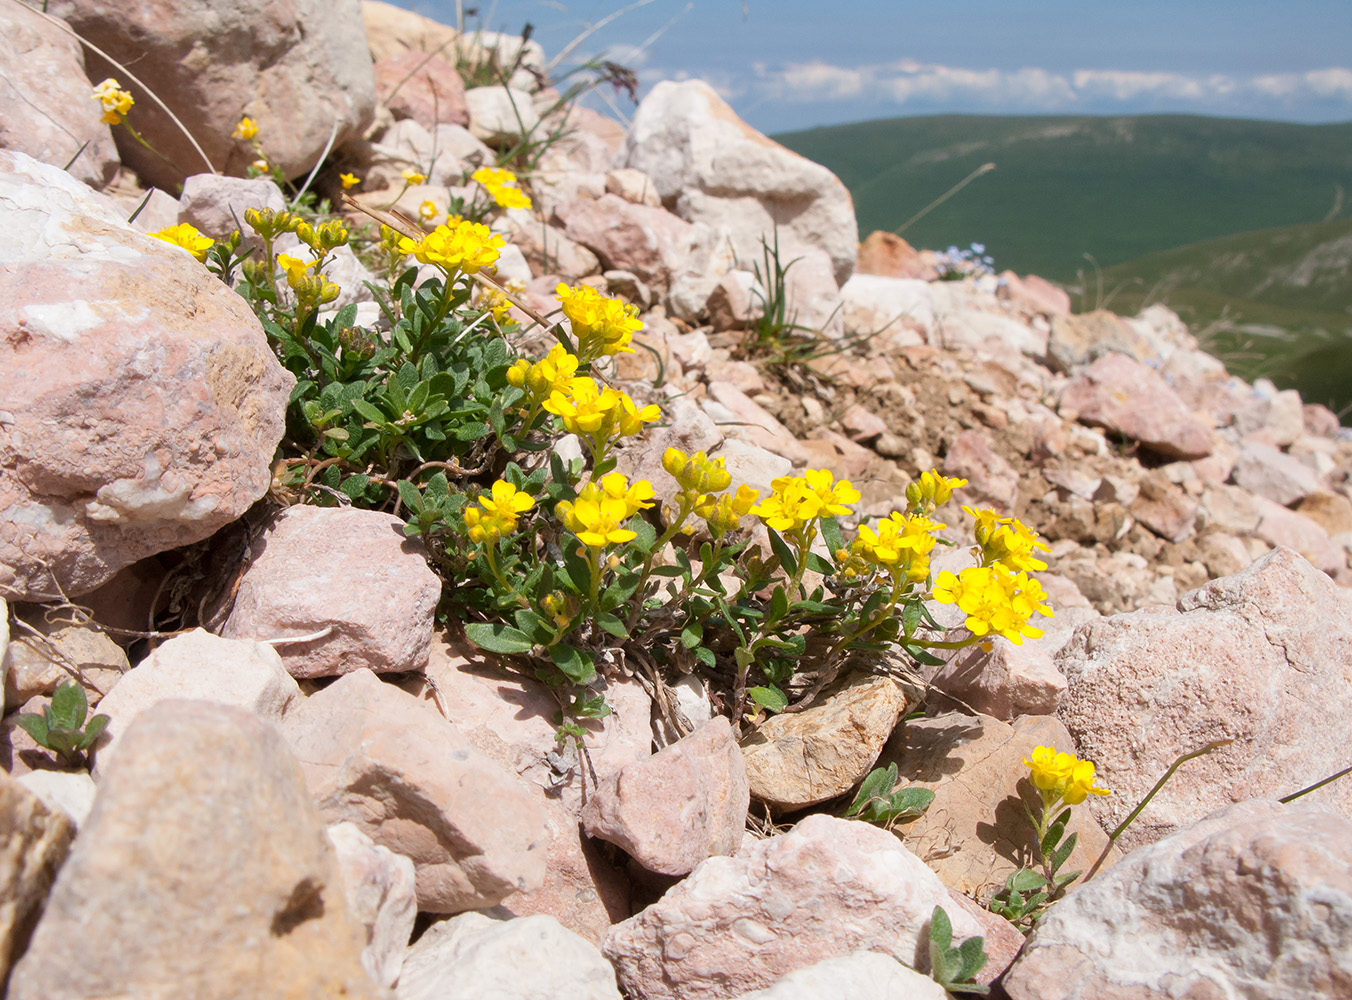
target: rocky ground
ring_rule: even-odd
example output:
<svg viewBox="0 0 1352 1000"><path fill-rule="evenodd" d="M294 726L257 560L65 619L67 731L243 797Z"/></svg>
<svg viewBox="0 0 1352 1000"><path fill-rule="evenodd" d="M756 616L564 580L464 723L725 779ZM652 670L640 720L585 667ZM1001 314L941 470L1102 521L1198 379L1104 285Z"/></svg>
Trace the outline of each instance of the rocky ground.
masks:
<svg viewBox="0 0 1352 1000"><path fill-rule="evenodd" d="M14 1000L107 997L897 998L946 995L928 976L928 917L943 904L959 938L983 934L991 960L978 978L1011 998L1352 997L1352 781L1334 782L1286 806L1276 801L1346 767L1352 724L1352 437L1326 408L1228 375L1169 310L1071 315L1066 293L1033 276L972 274L942 281L939 259L882 233L861 242L840 180L751 130L702 82L659 84L626 125L588 111L555 109L539 48L502 35L459 40L450 29L380 3L266 3L238 23L203 0L154 23L98 0L55 0L47 7L172 101L221 174L173 169L101 122L88 88L108 74L53 20L16 4L0 10L0 64L30 100L0 137L0 581L4 694L0 751L0 971ZM586 282L641 306L647 350L623 358L614 376L635 397L663 404L664 421L621 454L621 470L662 483L666 447L723 455L734 480L768 491L772 478L821 467L859 486L854 524L904 507L904 486L930 467L969 482L940 514L956 543L935 570L969 564L962 503L1017 516L1051 543L1043 583L1056 610L1041 639L964 649L910 684L885 662L860 663L805 711L773 717L740 745L706 680L615 669L600 682L615 713L594 725L584 760L557 748L549 691L434 624L441 583L391 513L281 504L270 471L292 385L249 308L184 252L143 234L182 221L224 237L247 208L286 205L276 184L238 177L248 162L227 138L243 111L255 118L272 159L301 178L333 147L316 183L335 196L339 171L359 172L364 205L440 208L538 116L569 125L526 179L535 206L502 212L499 276L525 285L524 303L551 313L558 281ZM1030 938L982 906L1031 851L1025 757L1048 744L1092 760L1112 795L1075 809L1073 868L1106 865L1052 906ZM72 677L110 722L87 768L65 766L16 724ZM750 334L767 289L754 267L776 225L790 308L823 349L785 364ZM886 764L936 797L924 817L891 830L837 817L864 775ZM1184 767L1113 847L1107 836L1179 755L1219 739L1232 742ZM379 325L360 259L344 251L331 273L365 325ZM148 116L141 132L176 163L199 162L169 121ZM510 86L466 86L454 65L518 65ZM428 176L399 194L406 168Z"/></svg>

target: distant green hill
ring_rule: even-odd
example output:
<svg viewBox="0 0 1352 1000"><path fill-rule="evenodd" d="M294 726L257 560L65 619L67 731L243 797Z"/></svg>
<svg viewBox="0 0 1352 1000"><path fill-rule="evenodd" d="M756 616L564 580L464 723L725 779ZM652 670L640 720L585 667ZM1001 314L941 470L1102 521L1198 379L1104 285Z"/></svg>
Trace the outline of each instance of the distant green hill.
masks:
<svg viewBox="0 0 1352 1000"><path fill-rule="evenodd" d="M1165 249L1242 231L1352 217L1352 123L1316 126L1189 116L1094 117L1001 117L945 115L881 120L778 135L775 140L836 172L853 194L862 237L874 229L893 230L984 163L998 166L902 233L911 244L934 248L983 242L999 267L1068 282L1089 265L1086 252L1105 268Z"/></svg>
<svg viewBox="0 0 1352 1000"><path fill-rule="evenodd" d="M1155 253L1104 270L1101 276L1090 276L1077 307L1090 309L1101 303L1121 313L1132 314L1151 302L1163 302L1179 313L1212 352L1223 358L1232 372L1248 378L1266 374L1281 386L1296 385L1308 401L1325 403L1337 411L1352 404L1352 218L1274 228L1236 234Z"/></svg>

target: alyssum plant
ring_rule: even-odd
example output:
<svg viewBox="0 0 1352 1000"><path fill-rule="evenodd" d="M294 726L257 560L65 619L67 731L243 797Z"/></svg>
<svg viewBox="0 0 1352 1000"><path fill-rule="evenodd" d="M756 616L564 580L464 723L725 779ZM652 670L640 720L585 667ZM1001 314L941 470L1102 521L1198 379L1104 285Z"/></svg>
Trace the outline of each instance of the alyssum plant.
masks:
<svg viewBox="0 0 1352 1000"><path fill-rule="evenodd" d="M1041 634L1031 621L1050 612L1032 571L1043 569L1037 536L1015 520L971 508L979 565L932 579L929 556L945 526L932 516L963 482L928 471L906 490L906 507L846 538L840 522L861 494L823 469L774 480L768 496L733 482L721 458L668 449L662 459L668 503L658 504L658 486L617 472L616 446L660 419L659 406L640 404L601 374L610 356L628 352L641 325L636 308L584 286L558 285L557 297L569 327L553 326L556 342L542 358L520 358L512 345L518 332L500 286L482 280L504 242L483 223L453 217L430 232L382 230L376 245L388 281L371 285L383 312L382 329L357 328L353 306L324 315L341 291L325 271L350 232L338 219L311 222L293 213L251 209L243 220L256 235L254 252L236 232L218 244L183 226L156 234L186 249L236 286L257 311L276 353L297 378L272 493L283 502L348 503L400 513L447 582L443 609L475 644L534 671L559 694L561 737L580 737L580 720L609 711L594 683L600 666L633 663L650 676L696 670L710 677L724 711L741 727L771 713L805 707L852 653L899 649L919 662L936 663L932 650L961 648L999 634L1015 642ZM949 639L925 608L928 601L959 605L968 634ZM566 462L557 446L562 435L573 435L586 454ZM510 187L514 178L494 173L492 187ZM756 523L765 526L758 544L749 543Z"/></svg>

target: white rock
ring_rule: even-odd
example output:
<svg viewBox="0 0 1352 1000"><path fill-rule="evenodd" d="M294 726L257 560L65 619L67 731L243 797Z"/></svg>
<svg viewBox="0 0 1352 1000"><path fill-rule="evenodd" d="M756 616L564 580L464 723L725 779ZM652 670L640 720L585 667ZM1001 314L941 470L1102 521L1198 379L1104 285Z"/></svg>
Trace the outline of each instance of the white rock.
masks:
<svg viewBox="0 0 1352 1000"><path fill-rule="evenodd" d="M140 713L164 700L185 699L222 703L249 709L265 719L277 722L303 700L296 682L286 671L279 655L270 645L249 640L221 638L199 628L166 641L129 672L99 704L98 711L111 717L104 735L96 746L95 773L101 776L123 732Z"/></svg>
<svg viewBox="0 0 1352 1000"><path fill-rule="evenodd" d="M620 1000L613 969L590 942L561 926L553 917L539 915L501 920L474 911L432 925L407 952L396 995L397 1000L487 1000Z"/></svg>
<svg viewBox="0 0 1352 1000"><path fill-rule="evenodd" d="M70 772L39 770L20 775L17 780L31 791L50 808L64 812L76 827L82 824L92 807L97 787L91 776L85 771Z"/></svg>
<svg viewBox="0 0 1352 1000"><path fill-rule="evenodd" d="M412 860L375 843L351 822L342 822L328 827L326 833L335 850L348 910L366 928L366 945L361 956L361 964L373 981L382 986L391 987L397 982L417 915L414 865Z"/></svg>
<svg viewBox="0 0 1352 1000"><path fill-rule="evenodd" d="M948 1000L949 994L932 979L909 968L890 956L874 951L858 951L846 956L831 959L791 972L770 987L742 995L738 1000L820 1000L837 997L853 1000Z"/></svg>
<svg viewBox="0 0 1352 1000"><path fill-rule="evenodd" d="M761 236L772 240L778 223L781 262L786 263L808 246L825 250L831 258L837 284L848 278L855 260L859 235L852 202L845 186L829 170L789 151L746 125L706 82L693 80L679 83L666 80L654 87L639 107L619 159L626 166L643 170L651 177L661 199L686 220L725 230L743 267L762 260Z"/></svg>
<svg viewBox="0 0 1352 1000"><path fill-rule="evenodd" d="M466 101L470 115L469 130L473 136L492 146L513 144L539 124L539 117L532 105L531 96L526 92L501 86L473 87L466 91Z"/></svg>

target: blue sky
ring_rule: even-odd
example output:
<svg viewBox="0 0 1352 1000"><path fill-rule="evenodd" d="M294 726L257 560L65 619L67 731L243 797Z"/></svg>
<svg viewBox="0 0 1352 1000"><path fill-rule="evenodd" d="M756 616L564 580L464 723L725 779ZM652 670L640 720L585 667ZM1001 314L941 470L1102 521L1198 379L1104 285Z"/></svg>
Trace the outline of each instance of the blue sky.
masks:
<svg viewBox="0 0 1352 1000"><path fill-rule="evenodd" d="M645 89L662 79L706 78L748 122L762 131L773 132L882 117L951 112L1010 114L1092 114L1193 113L1312 122L1352 121L1352 0L1075 0L967 0L922 3L906 0L653 0L624 14L580 44L577 55L603 53L636 69ZM579 32L626 5L612 0L485 0L483 27L515 33L528 21L551 59ZM399 5L454 24L455 0L395 0ZM616 108L628 115L634 106L620 96Z"/></svg>

